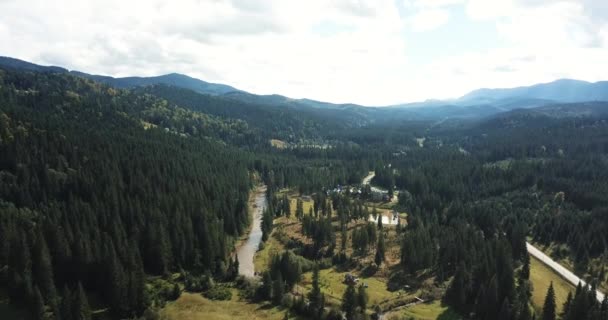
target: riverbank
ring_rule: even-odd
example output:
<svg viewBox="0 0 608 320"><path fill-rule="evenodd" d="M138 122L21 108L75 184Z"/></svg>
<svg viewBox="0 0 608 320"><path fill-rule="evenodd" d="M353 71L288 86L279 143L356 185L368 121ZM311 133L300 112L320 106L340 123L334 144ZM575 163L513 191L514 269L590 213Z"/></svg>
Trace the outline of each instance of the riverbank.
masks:
<svg viewBox="0 0 608 320"><path fill-rule="evenodd" d="M255 276L254 256L258 249L262 238L261 221L263 212L267 206L266 194L267 188L264 184L258 184L252 191L249 196L248 207L251 221L249 231L237 242L236 247L237 256L239 261L239 274L249 277Z"/></svg>

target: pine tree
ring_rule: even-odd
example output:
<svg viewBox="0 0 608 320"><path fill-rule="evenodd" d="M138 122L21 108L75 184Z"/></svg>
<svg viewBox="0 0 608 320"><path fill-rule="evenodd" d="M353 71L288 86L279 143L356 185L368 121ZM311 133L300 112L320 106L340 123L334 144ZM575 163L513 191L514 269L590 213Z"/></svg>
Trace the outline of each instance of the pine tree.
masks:
<svg viewBox="0 0 608 320"><path fill-rule="evenodd" d="M34 319L39 320L44 320L45 318L45 311L46 313L45 307L44 300L37 286L35 286L34 289Z"/></svg>
<svg viewBox="0 0 608 320"><path fill-rule="evenodd" d="M62 292L62 297L60 309L61 313L61 317L59 317L63 320L77 320L73 313L72 298L71 293L67 285L65 285Z"/></svg>
<svg viewBox="0 0 608 320"><path fill-rule="evenodd" d="M266 271L262 273L262 282L258 292L259 296L259 298L266 300L270 300L272 296L272 291L273 283L270 272Z"/></svg>
<svg viewBox="0 0 608 320"><path fill-rule="evenodd" d="M383 262L385 259L385 248L384 233L385 232L381 231L377 242L377 246L375 256L375 261L376 265L380 266Z"/></svg>
<svg viewBox="0 0 608 320"><path fill-rule="evenodd" d="M353 283L349 283L343 295L342 304L342 310L345 314L347 320L351 320L354 319L357 306L357 297Z"/></svg>
<svg viewBox="0 0 608 320"><path fill-rule="evenodd" d="M556 310L555 293L553 287L553 283L551 282L547 292L543 308L542 319L543 320L555 320L556 318Z"/></svg>
<svg viewBox="0 0 608 320"><path fill-rule="evenodd" d="M302 218L304 214L303 203L303 202L299 197L297 200L296 214L296 218L301 221Z"/></svg>
<svg viewBox="0 0 608 320"><path fill-rule="evenodd" d="M347 243L348 239L348 235L346 225L343 225L341 228L341 239L340 237L341 242L340 251L344 253L345 252L346 252Z"/></svg>
<svg viewBox="0 0 608 320"><path fill-rule="evenodd" d="M282 214L289 218L291 214L290 199L286 196L288 195L284 195L282 199L282 205L283 203L282 209Z"/></svg>
<svg viewBox="0 0 608 320"><path fill-rule="evenodd" d="M466 310L467 304L468 288L470 285L470 276L467 271L464 265L462 263L457 269L454 277L451 282L449 287L445 295L447 300L459 310L462 312Z"/></svg>
<svg viewBox="0 0 608 320"><path fill-rule="evenodd" d="M526 302L526 304L522 306L522 309L519 315L518 320L532 320L533 316L529 307Z"/></svg>
<svg viewBox="0 0 608 320"><path fill-rule="evenodd" d="M280 304L284 294L284 285L285 287L281 273L279 272L276 279L274 280L273 285L272 295L273 301L274 304L278 305Z"/></svg>
<svg viewBox="0 0 608 320"><path fill-rule="evenodd" d="M272 231L273 227L273 215L271 210L267 208L263 211L261 227L262 231L262 241L266 241L270 235Z"/></svg>
<svg viewBox="0 0 608 320"><path fill-rule="evenodd" d="M358 288L357 300L360 311L363 315L366 311L369 298L364 285L360 285Z"/></svg>
<svg viewBox="0 0 608 320"><path fill-rule="evenodd" d="M75 319L82 320L90 320L92 316L86 293L83 288L80 282L78 284L77 291L73 293L74 296L73 299L72 309L73 307L72 315L74 315Z"/></svg>
<svg viewBox="0 0 608 320"><path fill-rule="evenodd" d="M320 288L320 283L319 268L317 264L313 267L312 282L312 288L308 295L310 302L310 307L315 315L321 303L322 295Z"/></svg>
<svg viewBox="0 0 608 320"><path fill-rule="evenodd" d="M509 299L505 299L502 304L501 307L500 311L498 315L498 320L511 320L512 318L512 313L509 301L507 300Z"/></svg>
<svg viewBox="0 0 608 320"><path fill-rule="evenodd" d="M47 245L42 233L38 233L36 244L34 250L34 258L32 266L35 282L39 285L41 292L46 298L46 302L52 302L56 300L57 295L54 282L53 270L50 256Z"/></svg>
<svg viewBox="0 0 608 320"><path fill-rule="evenodd" d="M566 301L565 301L562 309L561 318L563 319L567 319L567 317L570 311L572 303L573 298L572 293L573 292L569 291L567 297Z"/></svg>
<svg viewBox="0 0 608 320"><path fill-rule="evenodd" d="M521 284L521 280L529 280L530 272L530 257L528 253L527 252L523 254L523 265L520 271L519 276L520 282Z"/></svg>

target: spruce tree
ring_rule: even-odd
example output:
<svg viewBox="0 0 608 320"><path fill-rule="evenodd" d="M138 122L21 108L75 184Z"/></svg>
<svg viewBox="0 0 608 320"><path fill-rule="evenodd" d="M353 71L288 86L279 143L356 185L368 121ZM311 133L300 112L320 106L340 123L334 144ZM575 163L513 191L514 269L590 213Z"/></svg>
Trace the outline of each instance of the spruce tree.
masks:
<svg viewBox="0 0 608 320"><path fill-rule="evenodd" d="M343 295L342 302L342 310L345 314L347 320L351 320L355 318L356 309L358 304L357 299L357 295L353 284L349 283Z"/></svg>
<svg viewBox="0 0 608 320"><path fill-rule="evenodd" d="M376 265L380 266L383 262L385 259L385 249L384 232L380 230L380 235L377 242L377 246L375 256L375 261Z"/></svg>
<svg viewBox="0 0 608 320"><path fill-rule="evenodd" d="M569 291L567 297L566 301L565 301L562 309L561 318L563 319L567 319L569 313L571 308L573 298L572 293L573 292Z"/></svg>
<svg viewBox="0 0 608 320"><path fill-rule="evenodd" d="M519 274L520 284L522 280L529 280L530 272L530 257L528 253L527 252L523 254L523 265Z"/></svg>
<svg viewBox="0 0 608 320"><path fill-rule="evenodd" d="M72 296L70 291L66 284L64 287L62 293L62 297L60 309L61 313L61 317L59 317L63 320L77 320L73 313L72 300Z"/></svg>
<svg viewBox="0 0 608 320"><path fill-rule="evenodd" d="M34 258L32 266L34 278L47 302L55 302L57 295L54 282L53 269L50 256L47 245L42 233L38 233L36 244L34 250Z"/></svg>
<svg viewBox="0 0 608 320"><path fill-rule="evenodd" d="M265 271L262 275L262 282L258 292L259 294L259 298L266 300L270 300L272 296L272 292L273 282L271 275L269 271Z"/></svg>
<svg viewBox="0 0 608 320"><path fill-rule="evenodd" d="M530 308L527 304L523 305L519 315L518 320L532 320L533 316L531 312Z"/></svg>
<svg viewBox="0 0 608 320"><path fill-rule="evenodd" d="M37 286L35 286L34 289L34 319L39 320L44 320L45 318L45 307L44 300Z"/></svg>
<svg viewBox="0 0 608 320"><path fill-rule="evenodd" d="M283 278L280 272L279 272L276 279L275 279L273 283L272 296L273 302L276 306L280 304L284 294L284 286Z"/></svg>
<svg viewBox="0 0 608 320"><path fill-rule="evenodd" d="M543 307L542 318L542 320L555 320L556 318L556 310L555 293L553 288L553 284L552 281L548 289Z"/></svg>
<svg viewBox="0 0 608 320"><path fill-rule="evenodd" d="M82 286L83 285L79 282L77 287L77 291L73 293L72 315L74 315L75 319L82 320L90 320L92 316L91 311L86 293Z"/></svg>
<svg viewBox="0 0 608 320"><path fill-rule="evenodd" d="M301 221L302 218L304 214L303 203L303 202L299 197L297 200L296 214L296 218Z"/></svg>
<svg viewBox="0 0 608 320"><path fill-rule="evenodd" d="M366 311L369 298L364 285L360 285L358 288L357 299L358 305L362 314L365 314Z"/></svg>
<svg viewBox="0 0 608 320"><path fill-rule="evenodd" d="M320 283L319 268L317 264L313 267L312 282L312 288L308 295L310 301L310 305L313 312L315 314L320 306L322 295L320 288Z"/></svg>
<svg viewBox="0 0 608 320"><path fill-rule="evenodd" d="M498 316L498 320L512 320L512 313L509 301L505 298L501 306Z"/></svg>

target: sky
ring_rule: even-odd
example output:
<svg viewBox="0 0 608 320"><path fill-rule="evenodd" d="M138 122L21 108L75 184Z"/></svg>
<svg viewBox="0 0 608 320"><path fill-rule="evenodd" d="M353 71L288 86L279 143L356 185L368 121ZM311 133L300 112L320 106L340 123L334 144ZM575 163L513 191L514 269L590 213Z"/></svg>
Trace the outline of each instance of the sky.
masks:
<svg viewBox="0 0 608 320"><path fill-rule="evenodd" d="M115 76L149 76L177 72L211 82L225 83L246 91L261 94L277 93L294 98L306 98L339 103L350 102L375 106L434 99L455 98L477 88L512 87L569 78L591 81L608 80L608 0L263 0L177 0L171 1L145 0L0 0L0 54L46 65L56 65L85 72Z"/></svg>

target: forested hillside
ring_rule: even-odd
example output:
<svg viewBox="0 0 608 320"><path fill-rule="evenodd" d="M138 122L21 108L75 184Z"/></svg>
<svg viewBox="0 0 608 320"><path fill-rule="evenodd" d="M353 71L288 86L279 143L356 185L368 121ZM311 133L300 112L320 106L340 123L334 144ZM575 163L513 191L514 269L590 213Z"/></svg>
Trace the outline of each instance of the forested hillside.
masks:
<svg viewBox="0 0 608 320"><path fill-rule="evenodd" d="M64 306L70 302L69 293L84 289L99 294L116 316L139 315L150 302L150 295L144 287L145 274L162 275L182 268L215 274L221 277L226 271L232 238L238 236L248 223L246 200L250 185L247 159L241 154L213 142L193 138L178 131L173 134L166 133L162 121L173 121L165 114L159 120L156 114L163 102L66 75L0 71L0 253L1 277L14 301L42 308L45 304L44 312L70 320L66 310L83 307L83 300L76 301L80 306ZM142 118L163 127L143 129ZM206 119L187 118L206 129ZM177 110L166 109L168 113L179 114Z"/></svg>

